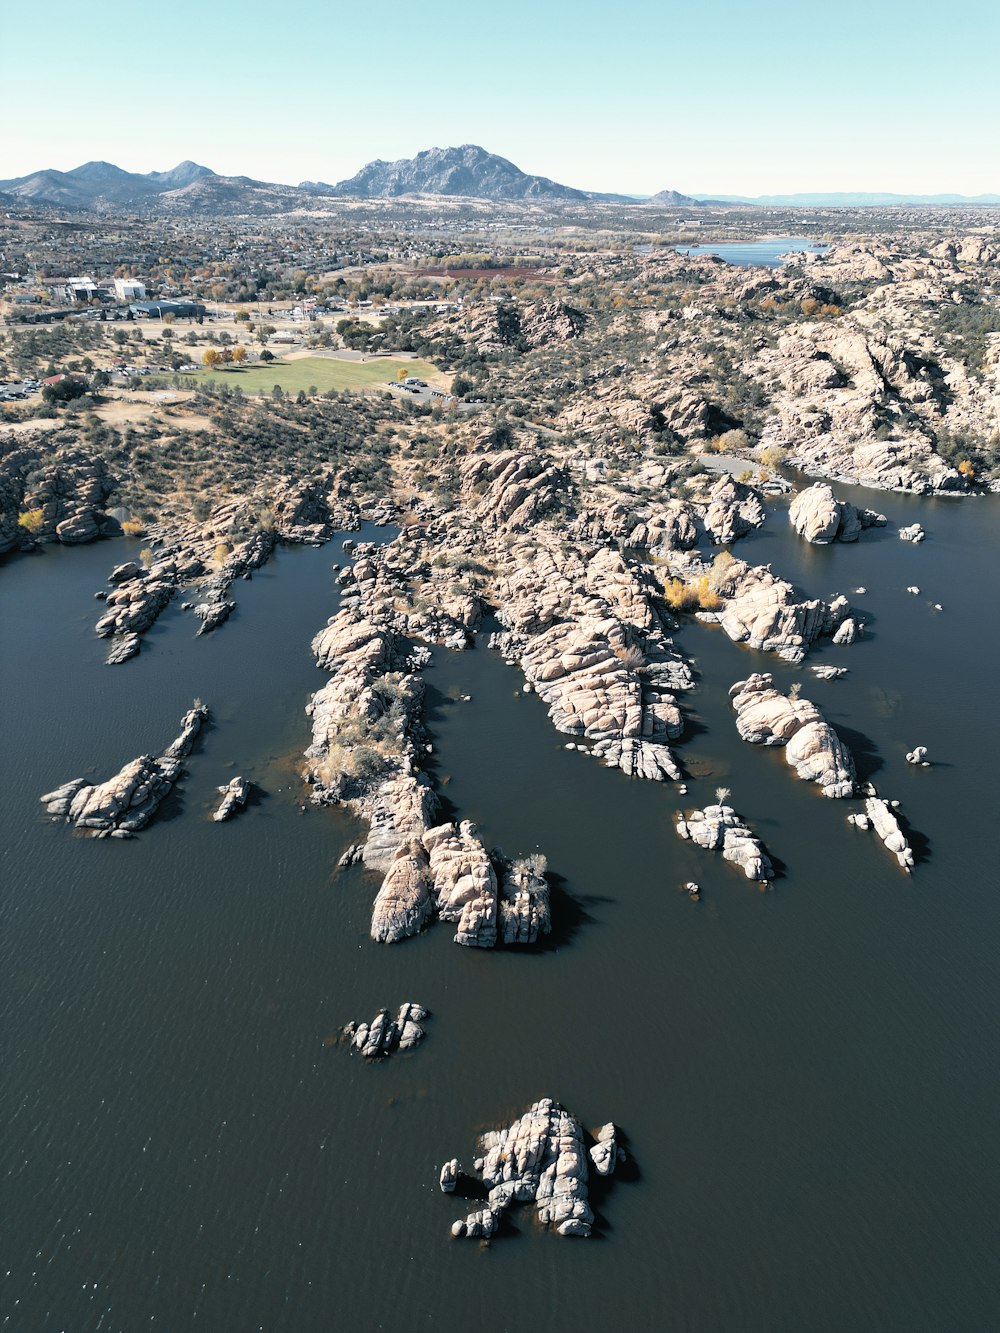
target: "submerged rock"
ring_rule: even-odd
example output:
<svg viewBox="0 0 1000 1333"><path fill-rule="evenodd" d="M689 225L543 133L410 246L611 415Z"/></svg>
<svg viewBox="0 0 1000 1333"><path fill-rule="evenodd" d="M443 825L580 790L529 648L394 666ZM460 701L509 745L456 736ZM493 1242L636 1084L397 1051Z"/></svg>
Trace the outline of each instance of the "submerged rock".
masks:
<svg viewBox="0 0 1000 1333"><path fill-rule="evenodd" d="M695 810L677 820L676 831L681 838L690 839L705 849L721 850L723 858L736 864L749 879L766 882L774 877L773 867L762 844L741 820L733 808L722 803Z"/></svg>
<svg viewBox="0 0 1000 1333"><path fill-rule="evenodd" d="M91 784L82 779L76 779L39 798L49 813L97 836L127 837L145 826L182 772L180 759L187 754L208 713L204 705L197 704L184 716L180 733L159 757L143 755L127 763L116 775L100 784Z"/></svg>
<svg viewBox="0 0 1000 1333"><path fill-rule="evenodd" d="M474 1163L489 1191L487 1206L452 1224L452 1234L457 1237L489 1238L495 1233L504 1210L516 1202L534 1202L540 1223L565 1236L589 1236L595 1219L588 1200L588 1158L599 1174L610 1174L622 1157L613 1124L604 1126L599 1132L596 1146L588 1155L580 1123L557 1103L546 1098L534 1104L509 1127L483 1134L480 1141L483 1155ZM441 1186L451 1193L458 1176L457 1158L442 1170Z"/></svg>
<svg viewBox="0 0 1000 1333"><path fill-rule="evenodd" d="M816 705L805 699L788 697L774 688L771 673L755 674L731 687L730 698L737 715L736 726L742 739L753 744L784 746L786 760L800 778L816 781L825 796L837 798L849 797L855 793L857 780L853 757Z"/></svg>
<svg viewBox="0 0 1000 1333"><path fill-rule="evenodd" d="M199 635L210 632L225 621L235 609L235 603L227 600L222 600L213 602L196 604L194 608L194 613L202 622L198 631Z"/></svg>
<svg viewBox="0 0 1000 1333"><path fill-rule="evenodd" d="M114 636L111 647L106 658L106 664L119 664L130 659L140 651L141 639L137 633L128 633Z"/></svg>

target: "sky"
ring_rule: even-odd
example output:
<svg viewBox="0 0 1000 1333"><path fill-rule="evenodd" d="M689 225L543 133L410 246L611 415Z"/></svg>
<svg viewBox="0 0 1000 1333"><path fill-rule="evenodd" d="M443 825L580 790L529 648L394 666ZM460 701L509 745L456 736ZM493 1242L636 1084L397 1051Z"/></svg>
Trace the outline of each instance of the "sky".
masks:
<svg viewBox="0 0 1000 1333"><path fill-rule="evenodd" d="M0 179L102 158L132 171L164 170L189 157L219 172L290 183L346 178L371 159L409 157L423 148L473 142L514 161L521 168L582 189L648 194L667 187L699 195L822 191L1000 193L1000 2L996 0L837 0L836 4L782 0L621 0L617 3L511 0L495 5L436 0L345 4L342 0L176 0L168 6L136 0L51 0L42 8L0 0Z"/></svg>

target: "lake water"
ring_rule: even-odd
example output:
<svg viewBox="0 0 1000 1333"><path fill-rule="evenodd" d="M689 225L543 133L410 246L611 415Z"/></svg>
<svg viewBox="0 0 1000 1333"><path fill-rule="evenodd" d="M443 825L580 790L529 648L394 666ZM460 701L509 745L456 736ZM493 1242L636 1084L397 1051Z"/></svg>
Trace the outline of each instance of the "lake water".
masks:
<svg viewBox="0 0 1000 1333"><path fill-rule="evenodd" d="M808 251L825 251L826 247L809 238L795 237L780 237L760 240L676 247L680 253L694 256L708 254L716 255L735 266L744 267L758 266L773 269L780 267L784 261L780 256Z"/></svg>
<svg viewBox="0 0 1000 1333"><path fill-rule="evenodd" d="M929 533L920 547L873 529L857 545L810 549L791 534L779 501L763 531L736 547L820 596L867 586L854 600L871 631L851 648L826 646L809 660L850 665L848 677L825 684L689 621L677 637L700 674L679 754L694 775L688 794L630 780L564 748L537 698L519 695L519 675L486 649L436 653L427 674L436 777L443 795L510 854L542 848L557 879L551 947L528 953L458 949L446 925L394 947L367 938L376 877L333 865L360 829L339 811L303 810L295 763L309 736L304 700L326 677L313 666L308 641L336 607L335 546L285 550L238 590L239 610L218 633L195 640L192 618L171 606L134 662L106 668L92 597L125 545L108 543L8 559L0 573L4 750L3 1289L0 1328L16 1333L381 1330L647 1330L654 1332L966 1333L1000 1323L996 1212L1000 902L995 855L995 666L1000 640L988 574L997 567L1000 502L876 495L843 491ZM612 1117L627 1133L634 1167L595 1195L600 1236L586 1243L538 1233L524 1210L488 1249L448 1236L464 1202L438 1192L437 1168L454 1154L470 1165L476 1134L549 1094L593 1127ZM909 879L876 839L846 826L847 803L824 800L773 752L739 743L724 692L735 679L762 668L804 685L918 833L919 866ZM75 775L109 775L128 757L163 746L195 694L214 714L162 816L132 842L82 840L44 818L36 796ZM714 855L680 842L671 827L677 807L707 804L722 784L784 869L765 894ZM407 998L431 1008L424 1045L373 1068L326 1041L345 1022ZM265 793L230 825L210 822L217 786L239 771ZM935 767L912 769L903 753L924 743ZM693 877L704 892L695 904L677 886Z"/></svg>

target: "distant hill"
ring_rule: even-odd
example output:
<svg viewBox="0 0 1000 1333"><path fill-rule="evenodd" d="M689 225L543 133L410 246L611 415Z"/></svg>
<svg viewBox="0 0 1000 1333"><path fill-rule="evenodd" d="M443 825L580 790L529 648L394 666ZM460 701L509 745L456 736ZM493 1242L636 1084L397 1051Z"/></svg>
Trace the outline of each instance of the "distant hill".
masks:
<svg viewBox="0 0 1000 1333"><path fill-rule="evenodd" d="M667 206L696 206L703 202L672 189L664 189L643 202Z"/></svg>
<svg viewBox="0 0 1000 1333"><path fill-rule="evenodd" d="M44 170L22 177L0 182L0 190L26 203L40 203L87 210L102 206L119 207L134 207L173 189L182 188L197 180L214 175L209 169L187 160L169 171L144 174L131 173L105 161L91 161L69 171Z"/></svg>
<svg viewBox="0 0 1000 1333"><path fill-rule="evenodd" d="M919 194L834 192L766 195L753 197L726 195L717 196L714 202L703 198L699 202L743 203L755 206L788 207L884 207L968 205L979 206L1000 204L1000 194L986 194L973 197L956 194L923 195Z"/></svg>
<svg viewBox="0 0 1000 1333"><path fill-rule="evenodd" d="M163 172L151 172L147 174L146 179L157 184L164 190L183 188L198 180L216 176L211 170L190 160L185 160L171 170Z"/></svg>
<svg viewBox="0 0 1000 1333"><path fill-rule="evenodd" d="M156 212L209 215L262 215L287 212L313 203L312 196L293 186L261 182L245 176L227 177L208 173L179 188L167 190L155 196Z"/></svg>
<svg viewBox="0 0 1000 1333"><path fill-rule="evenodd" d="M590 196L586 192L559 184L545 177L527 174L511 162L476 145L467 144L456 147L434 148L420 152L413 158L389 162L378 160L369 163L354 176L329 187L322 184L304 183L301 188L317 189L335 196L362 198L391 198L409 194L424 194L468 197L501 201L532 200L560 200L586 202Z"/></svg>

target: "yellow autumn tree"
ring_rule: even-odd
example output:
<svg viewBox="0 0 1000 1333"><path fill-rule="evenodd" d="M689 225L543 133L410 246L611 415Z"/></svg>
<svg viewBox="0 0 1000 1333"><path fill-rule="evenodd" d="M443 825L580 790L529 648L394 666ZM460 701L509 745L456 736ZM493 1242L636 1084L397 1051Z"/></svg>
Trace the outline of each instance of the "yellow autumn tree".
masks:
<svg viewBox="0 0 1000 1333"><path fill-rule="evenodd" d="M35 508L21 513L18 519L18 525L31 536L35 536L39 534L44 526L43 509Z"/></svg>

